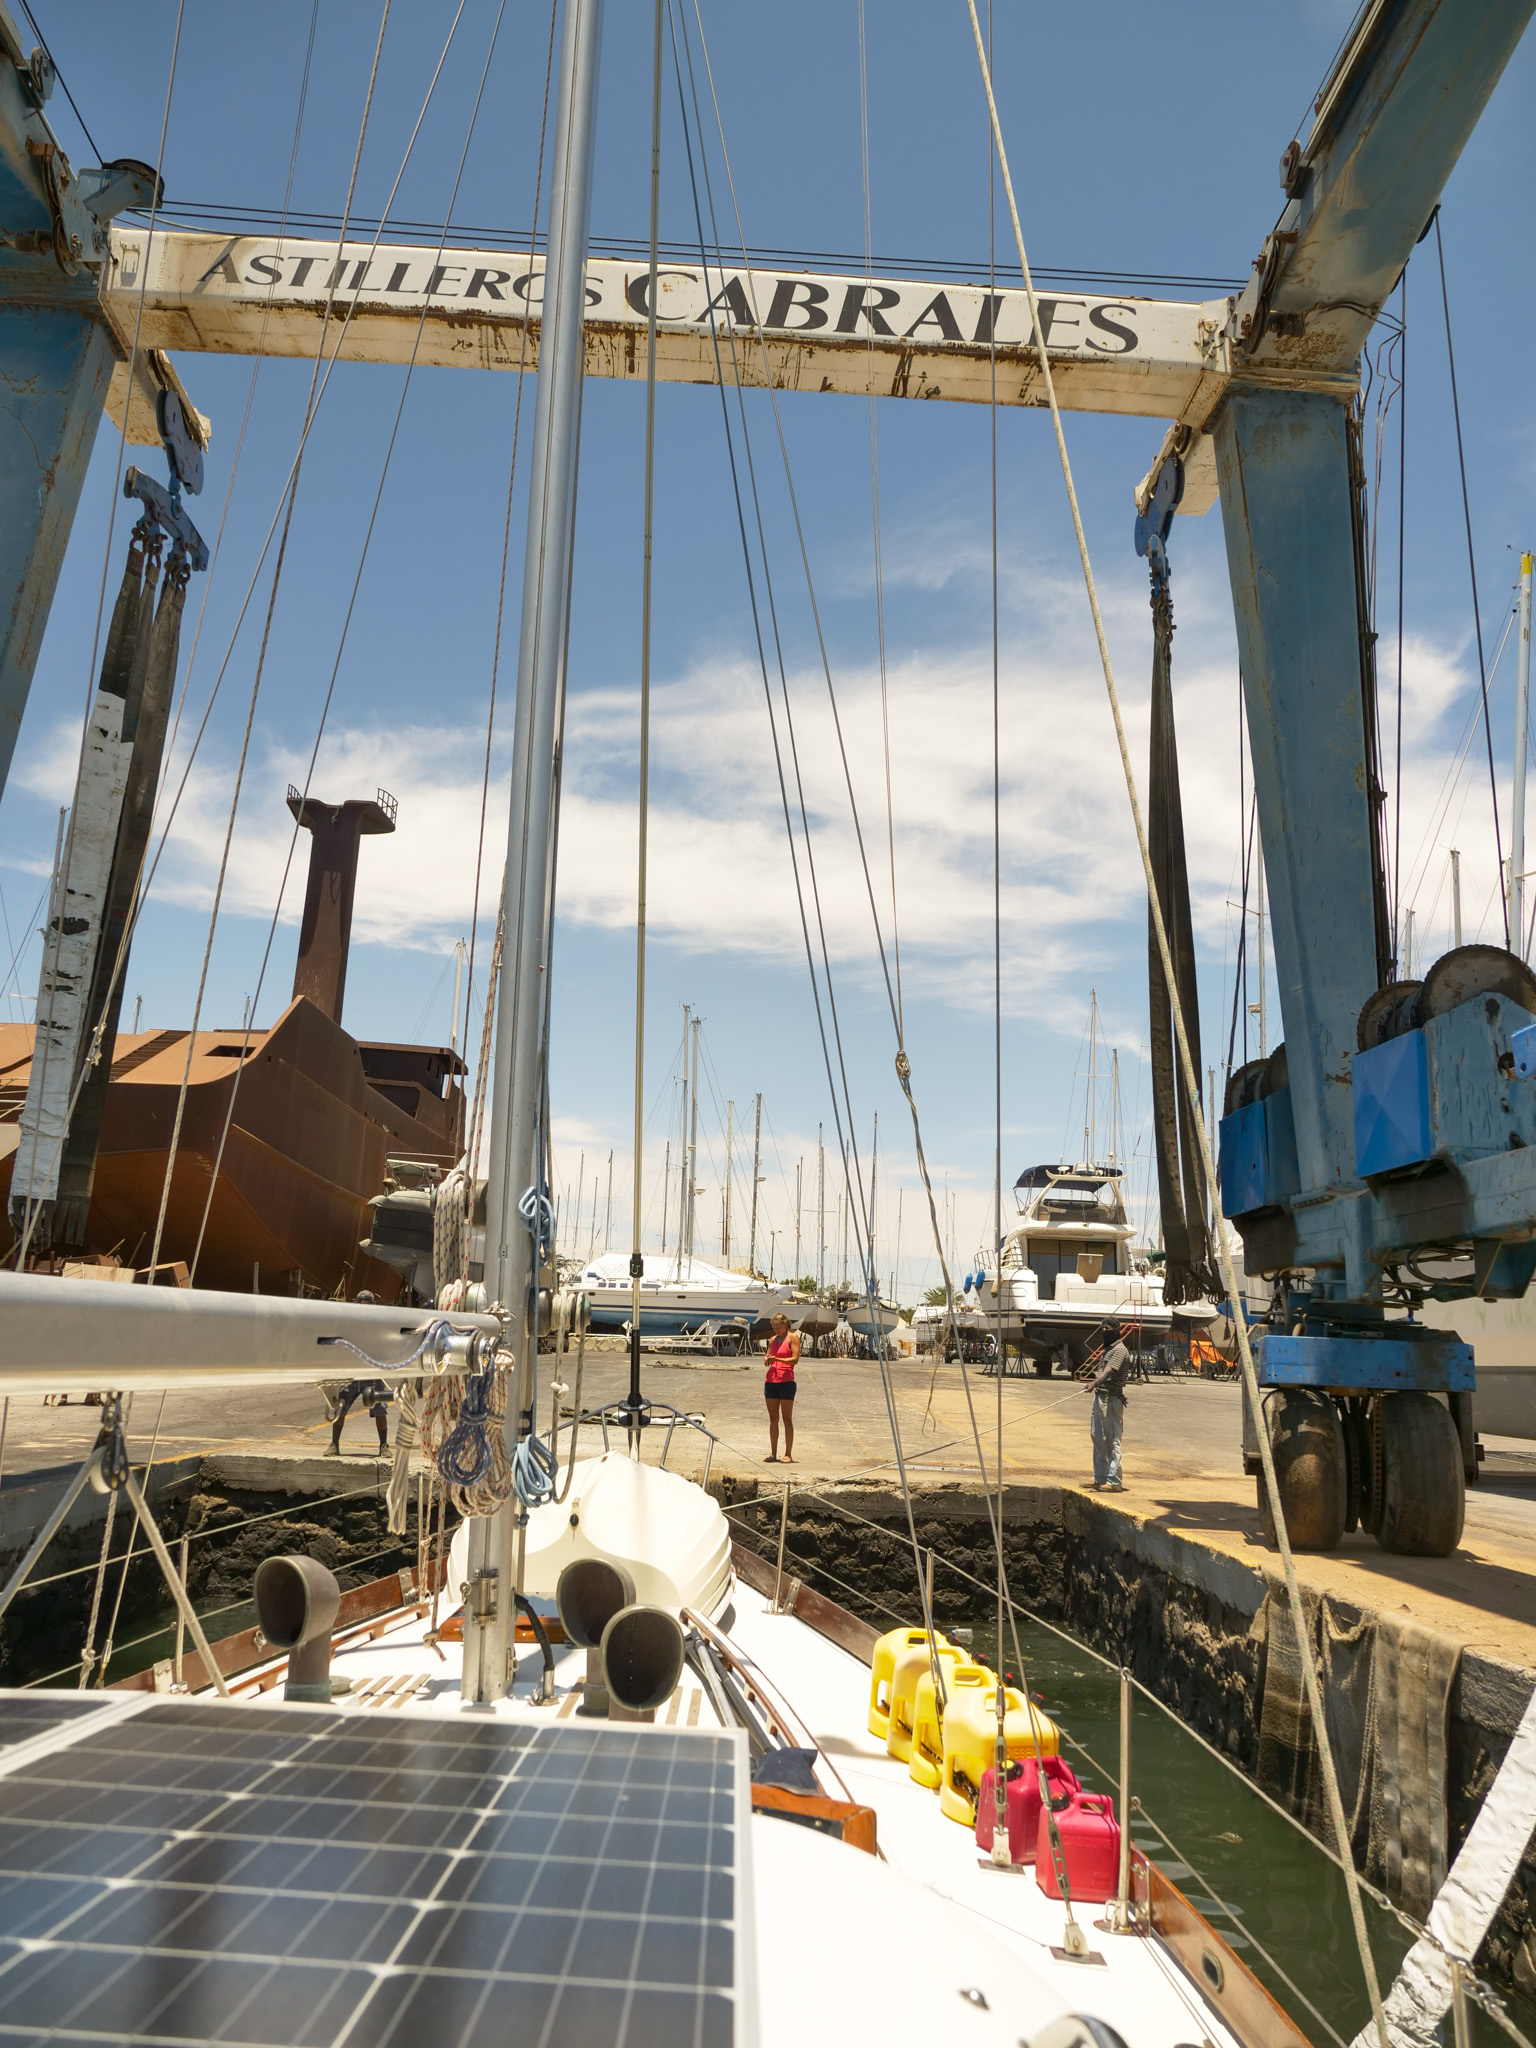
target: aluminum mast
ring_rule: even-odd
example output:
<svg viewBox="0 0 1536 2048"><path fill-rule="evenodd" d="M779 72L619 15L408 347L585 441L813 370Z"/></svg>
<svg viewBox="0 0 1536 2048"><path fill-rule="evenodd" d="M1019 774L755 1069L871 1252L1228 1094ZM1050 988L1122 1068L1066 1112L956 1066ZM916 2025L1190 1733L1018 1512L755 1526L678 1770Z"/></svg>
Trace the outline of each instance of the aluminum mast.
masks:
<svg viewBox="0 0 1536 2048"><path fill-rule="evenodd" d="M528 514L505 888L507 927L491 1107L485 1266L486 1297L508 1315L507 1340L517 1359L517 1386L505 1420L509 1448L527 1428L538 1323L536 1238L518 1211L525 1195L534 1190L540 1232L545 1203L543 1110L548 949L553 903L553 854L583 358L584 295L603 0L568 0L563 29ZM469 1582L482 1588L465 1633L462 1690L464 1701L483 1706L506 1694L512 1675L512 1548L521 1510L511 1501L494 1516L471 1521Z"/></svg>

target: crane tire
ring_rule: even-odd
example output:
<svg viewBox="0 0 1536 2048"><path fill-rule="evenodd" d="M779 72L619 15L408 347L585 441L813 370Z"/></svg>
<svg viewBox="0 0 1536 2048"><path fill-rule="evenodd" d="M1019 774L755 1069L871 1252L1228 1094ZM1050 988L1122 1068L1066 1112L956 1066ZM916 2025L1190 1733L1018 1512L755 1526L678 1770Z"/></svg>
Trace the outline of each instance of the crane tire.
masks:
<svg viewBox="0 0 1536 2048"><path fill-rule="evenodd" d="M1266 1404L1271 1446L1288 1536L1292 1550L1327 1551L1336 1548L1344 1532L1347 1482L1344 1442L1339 1418L1331 1397L1312 1389L1294 1388L1271 1394ZM1274 1547L1276 1538L1262 1470L1257 1481L1259 1510L1265 1541Z"/></svg>
<svg viewBox="0 0 1536 2048"><path fill-rule="evenodd" d="M1446 1407L1427 1392L1387 1393L1381 1404L1383 1500L1376 1535L1383 1549L1401 1555L1448 1556L1457 1548L1463 1532L1465 1505L1462 1445L1454 1422Z"/></svg>

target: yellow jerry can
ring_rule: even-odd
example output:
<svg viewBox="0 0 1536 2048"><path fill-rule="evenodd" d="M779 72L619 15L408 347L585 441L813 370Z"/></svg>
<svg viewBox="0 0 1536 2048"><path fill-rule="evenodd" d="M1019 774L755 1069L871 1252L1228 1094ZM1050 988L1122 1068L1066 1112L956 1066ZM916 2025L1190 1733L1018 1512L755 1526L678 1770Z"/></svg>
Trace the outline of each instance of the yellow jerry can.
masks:
<svg viewBox="0 0 1536 2048"><path fill-rule="evenodd" d="M912 1741L908 1773L913 1780L929 1789L939 1789L944 1772L943 1719L938 1709L932 1670L926 1667L921 1673L914 1695ZM994 1685L993 1675L986 1666L972 1662L962 1654L952 1664L943 1652L942 1674L947 1702L957 1682L969 1687L978 1683L989 1686Z"/></svg>
<svg viewBox="0 0 1536 2048"><path fill-rule="evenodd" d="M951 1667L963 1659L963 1653L936 1636L934 1650L930 1654L929 1639L925 1632L913 1631L911 1642L898 1653L892 1673L889 1724L886 1741L887 1752L899 1761L909 1762L912 1751L915 1697L918 1685L924 1675L930 1674L934 1655Z"/></svg>
<svg viewBox="0 0 1536 2048"><path fill-rule="evenodd" d="M943 1723L943 1772L939 1798L942 1813L968 1828L975 1825L978 1790L985 1770L995 1762L997 1725L996 1678L991 1672L973 1667L955 1675ZM1060 1740L1056 1725L1037 1707L1032 1708L1023 1693L1012 1687L1004 1688L1004 1737L1010 1762L1035 1755L1053 1756L1059 1754Z"/></svg>
<svg viewBox="0 0 1536 2048"><path fill-rule="evenodd" d="M892 1678L896 1661L902 1651L915 1646L926 1646L929 1637L920 1629L899 1628L882 1635L875 1644L872 1659L868 1722L869 1732L884 1741L889 1735ZM942 1643L945 1639L940 1633L937 1640Z"/></svg>

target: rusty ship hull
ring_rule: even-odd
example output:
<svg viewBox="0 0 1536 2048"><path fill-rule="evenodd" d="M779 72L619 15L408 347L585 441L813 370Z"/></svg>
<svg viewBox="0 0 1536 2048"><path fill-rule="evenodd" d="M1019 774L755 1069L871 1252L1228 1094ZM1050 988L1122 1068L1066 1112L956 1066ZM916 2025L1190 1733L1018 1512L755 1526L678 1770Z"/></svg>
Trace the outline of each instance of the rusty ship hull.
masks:
<svg viewBox="0 0 1536 2048"><path fill-rule="evenodd" d="M395 1300L400 1276L359 1249L370 1228L369 1200L384 1191L391 1157L450 1166L463 1149L463 1062L448 1048L358 1042L309 998L299 995L268 1030L196 1032L172 1029L117 1035L89 1213L89 1249L137 1266L151 1257L184 1078L186 1096L158 1259L185 1262L198 1286L267 1292L374 1293L382 1300ZM20 1109L31 1071L33 1027L0 1023L0 1204L8 1200Z"/></svg>

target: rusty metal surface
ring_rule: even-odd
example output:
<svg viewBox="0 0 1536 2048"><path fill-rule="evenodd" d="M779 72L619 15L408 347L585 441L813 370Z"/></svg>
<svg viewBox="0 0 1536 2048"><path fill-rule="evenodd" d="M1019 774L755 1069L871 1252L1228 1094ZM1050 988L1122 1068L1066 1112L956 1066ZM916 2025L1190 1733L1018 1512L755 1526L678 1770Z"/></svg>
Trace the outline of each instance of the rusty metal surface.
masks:
<svg viewBox="0 0 1536 2048"><path fill-rule="evenodd" d="M419 1048L423 1070L439 1070L444 1093L415 1116L369 1083L362 1047L311 1003L300 997L269 1030L252 1032L242 1057L242 1030L198 1032L193 1050L187 1105L162 1242L162 1259L192 1260L237 1073L239 1086L197 1272L198 1285L249 1291L258 1264L262 1291L372 1292L393 1301L399 1276L357 1249L370 1224L369 1199L383 1191L388 1155L452 1161L462 1144L463 1090L443 1048ZM118 1250L127 1264L147 1255L153 1233L178 1095L187 1064L187 1033L163 1030L122 1037L109 1090L90 1219L90 1242L96 1251ZM14 1105L24 1096L30 1065L32 1026L0 1025L0 1125L0 1200L7 1196L15 1143Z"/></svg>
<svg viewBox="0 0 1536 2048"><path fill-rule="evenodd" d="M361 835L392 834L397 826L394 799L381 790L376 799L350 800L333 806L290 787L286 801L297 823L313 835L292 995L305 997L339 1025L342 1016Z"/></svg>

